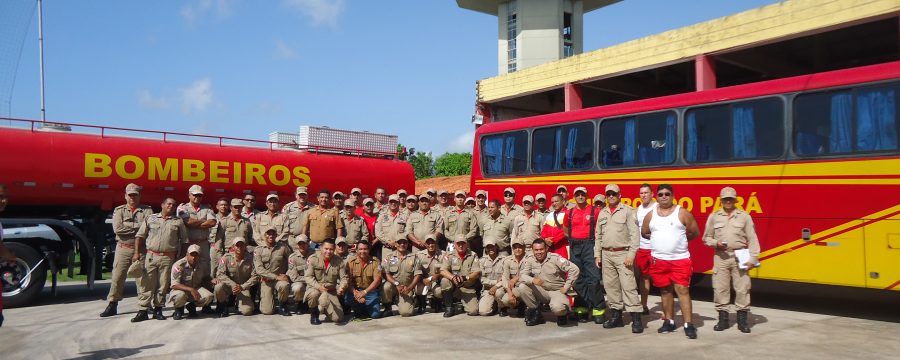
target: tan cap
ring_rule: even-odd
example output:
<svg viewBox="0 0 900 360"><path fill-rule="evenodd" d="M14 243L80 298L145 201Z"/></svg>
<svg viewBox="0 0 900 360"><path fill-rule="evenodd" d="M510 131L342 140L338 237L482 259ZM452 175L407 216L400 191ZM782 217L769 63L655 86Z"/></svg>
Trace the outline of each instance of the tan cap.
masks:
<svg viewBox="0 0 900 360"><path fill-rule="evenodd" d="M189 188L189 194L200 194L202 195L204 193L202 187L199 185L194 185Z"/></svg>
<svg viewBox="0 0 900 360"><path fill-rule="evenodd" d="M488 193L487 191L482 189L483 190L480 190L476 191L476 197L479 196L483 195L483 196L487 197Z"/></svg>
<svg viewBox="0 0 900 360"><path fill-rule="evenodd" d="M408 194L408 192L404 189L399 189L397 192L398 196L400 194Z"/></svg>
<svg viewBox="0 0 900 360"><path fill-rule="evenodd" d="M610 184L606 185L604 193L609 191L613 191L617 193L620 193L621 191L618 185L616 184Z"/></svg>
<svg viewBox="0 0 900 360"><path fill-rule="evenodd" d="M364 198L362 202L364 205L369 203L373 203L375 202L374 199L370 198Z"/></svg>
<svg viewBox="0 0 900 360"><path fill-rule="evenodd" d="M399 195L395 194L391 194L389 197L389 201L398 201L399 203Z"/></svg>
<svg viewBox="0 0 900 360"><path fill-rule="evenodd" d="M494 236L490 235L487 235L483 237L483 245L485 248L489 246L497 246L497 242Z"/></svg>
<svg viewBox="0 0 900 360"><path fill-rule="evenodd" d="M307 243L310 241L308 236L304 234L301 234L295 237L295 238L298 243L301 242Z"/></svg>
<svg viewBox="0 0 900 360"><path fill-rule="evenodd" d="M516 192L515 189L511 187L508 187L504 189L504 193L509 192L513 194L517 193Z"/></svg>
<svg viewBox="0 0 900 360"><path fill-rule="evenodd" d="M535 200L541 200L539 199L547 200L547 196L543 193L539 193L535 196Z"/></svg>
<svg viewBox="0 0 900 360"><path fill-rule="evenodd" d="M127 195L134 194L140 194L142 189L139 185L132 183L130 183L126 186L125 191Z"/></svg>
<svg viewBox="0 0 900 360"><path fill-rule="evenodd" d="M596 194L593 199L593 203L597 204L595 203L601 202L605 203L606 199L605 195L601 194Z"/></svg>
<svg viewBox="0 0 900 360"><path fill-rule="evenodd" d="M232 239L230 246L234 246L239 242L246 244L246 240L242 237L236 237Z"/></svg>
<svg viewBox="0 0 900 360"><path fill-rule="evenodd" d="M406 201L417 201L418 199L419 198L415 195L410 195L406 197Z"/></svg>
<svg viewBox="0 0 900 360"><path fill-rule="evenodd" d="M304 186L300 186L296 188L295 193L296 194L308 194L308 188Z"/></svg>
<svg viewBox="0 0 900 360"><path fill-rule="evenodd" d="M422 200L429 201L431 200L431 196L427 195L420 195L418 198L419 201L424 201Z"/></svg>
<svg viewBox="0 0 900 360"><path fill-rule="evenodd" d="M445 194L449 194L447 190L443 189L439 189L441 190L438 190L438 196L445 195Z"/></svg>
<svg viewBox="0 0 900 360"><path fill-rule="evenodd" d="M425 192L425 194L434 195L436 195L436 193L435 189L431 188L428 188Z"/></svg>
<svg viewBox="0 0 900 360"><path fill-rule="evenodd" d="M468 197L466 198L464 203L468 203L471 202L475 203L476 202L474 198L472 197Z"/></svg>
<svg viewBox="0 0 900 360"><path fill-rule="evenodd" d="M266 201L267 201L271 199L279 200L279 196L276 194L269 194L268 196L267 194Z"/></svg>
<svg viewBox="0 0 900 360"><path fill-rule="evenodd" d="M199 255L201 248L200 250L200 246L196 244L193 244L188 247L187 252L188 254L193 253L198 253Z"/></svg>
<svg viewBox="0 0 900 360"><path fill-rule="evenodd" d="M425 242L427 242L429 240L437 242L436 241L436 236L433 234L427 234L425 237Z"/></svg>
<svg viewBox="0 0 900 360"><path fill-rule="evenodd" d="M341 237L337 237L335 240L335 245L345 244L346 245L347 243L346 238L342 236Z"/></svg>
<svg viewBox="0 0 900 360"><path fill-rule="evenodd" d="M520 239L511 239L510 247L517 245L526 246L524 242Z"/></svg>
<svg viewBox="0 0 900 360"><path fill-rule="evenodd" d="M455 197L456 197L463 196L461 197L466 197L466 192L462 190L458 190L454 192Z"/></svg>
<svg viewBox="0 0 900 360"><path fill-rule="evenodd" d="M579 192L584 192L586 196L587 194L587 189L584 187L578 186L580 187L576 187L573 193L573 194L577 194Z"/></svg>
<svg viewBox="0 0 900 360"><path fill-rule="evenodd" d="M352 194L356 193L361 194L362 194L362 192L360 188L356 187L354 188L349 192Z"/></svg>
<svg viewBox="0 0 900 360"><path fill-rule="evenodd" d="M720 198L724 199L725 198L735 198L737 197L737 193L735 189L731 187L725 187L721 189L720 194Z"/></svg>
<svg viewBox="0 0 900 360"><path fill-rule="evenodd" d="M343 202L343 206L350 206L355 207L356 204L355 203L352 199L348 199Z"/></svg>
<svg viewBox="0 0 900 360"><path fill-rule="evenodd" d="M332 194L332 198L339 198L337 197L344 198L345 196L345 194L339 191L337 191Z"/></svg>
<svg viewBox="0 0 900 360"><path fill-rule="evenodd" d="M568 192L567 187L564 185L558 185L556 188L556 192L560 192L558 191L563 190L567 192Z"/></svg>
<svg viewBox="0 0 900 360"><path fill-rule="evenodd" d="M454 243L464 242L468 243L468 240L464 234L459 234L455 236L454 237Z"/></svg>
<svg viewBox="0 0 900 360"><path fill-rule="evenodd" d="M279 230L274 227L270 226L267 226L262 229L263 230L263 234L265 234L271 231L276 233L276 235L278 231Z"/></svg>
<svg viewBox="0 0 900 360"><path fill-rule="evenodd" d="M534 203L534 197L530 195L525 195L522 200L523 203L528 202L530 203Z"/></svg>
<svg viewBox="0 0 900 360"><path fill-rule="evenodd" d="M396 238L394 240L399 242L400 241L404 241L408 242L408 239L405 233L403 234L397 234Z"/></svg>
<svg viewBox="0 0 900 360"><path fill-rule="evenodd" d="M242 206L244 205L242 200L238 198L232 198L230 202L231 206Z"/></svg>

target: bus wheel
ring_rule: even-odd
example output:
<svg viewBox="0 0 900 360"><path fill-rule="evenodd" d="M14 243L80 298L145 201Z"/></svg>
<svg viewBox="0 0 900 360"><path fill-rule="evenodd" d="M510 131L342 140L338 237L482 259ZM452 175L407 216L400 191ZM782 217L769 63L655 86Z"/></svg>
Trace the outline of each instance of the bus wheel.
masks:
<svg viewBox="0 0 900 360"><path fill-rule="evenodd" d="M40 294L46 280L48 264L43 261L27 278L26 275L42 258L38 251L24 244L12 242L6 242L7 248L15 254L17 258L15 262L0 261L0 277L2 277L2 292L4 307L20 307L32 303Z"/></svg>

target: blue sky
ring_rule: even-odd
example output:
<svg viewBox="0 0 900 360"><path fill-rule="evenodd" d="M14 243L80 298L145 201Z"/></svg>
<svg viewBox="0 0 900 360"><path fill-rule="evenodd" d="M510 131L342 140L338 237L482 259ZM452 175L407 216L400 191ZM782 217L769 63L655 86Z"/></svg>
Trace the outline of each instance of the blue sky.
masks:
<svg viewBox="0 0 900 360"><path fill-rule="evenodd" d="M439 154L449 151L471 151L473 128L470 122L475 100L475 80L497 75L497 18L458 8L454 0L280 0L90 1L44 0L45 83L48 120L263 139L272 131L296 131L300 125L314 125L397 134L404 145ZM677 1L627 0L585 15L585 52L776 2L771 0L711 1L687 0ZM11 98L0 99L0 116L40 119L40 108L36 10L33 0L3 0L0 4L0 18L4 23L21 22L26 32L24 46L13 41L14 26L0 24L0 87L9 87L13 73L16 77Z"/></svg>

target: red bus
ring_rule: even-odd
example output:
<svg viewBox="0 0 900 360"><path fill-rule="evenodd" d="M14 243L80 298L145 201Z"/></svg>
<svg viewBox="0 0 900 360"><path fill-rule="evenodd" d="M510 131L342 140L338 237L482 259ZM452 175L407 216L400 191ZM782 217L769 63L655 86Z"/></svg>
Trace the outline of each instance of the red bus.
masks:
<svg viewBox="0 0 900 360"><path fill-rule="evenodd" d="M586 186L590 198L610 182L621 185L624 205L640 205L638 191L641 184L673 184L677 203L693 213L702 228L709 214L719 208L718 196L720 188L731 185L739 192L738 205L753 216L761 243L761 267L751 271L752 277L791 281L900 291L900 149L898 145L900 101L900 61L700 91L486 124L477 129L473 154L471 190L487 190L492 198L500 198L504 187L514 186L519 194L554 193L556 185ZM709 273L714 252L697 240L689 242L695 273Z"/></svg>

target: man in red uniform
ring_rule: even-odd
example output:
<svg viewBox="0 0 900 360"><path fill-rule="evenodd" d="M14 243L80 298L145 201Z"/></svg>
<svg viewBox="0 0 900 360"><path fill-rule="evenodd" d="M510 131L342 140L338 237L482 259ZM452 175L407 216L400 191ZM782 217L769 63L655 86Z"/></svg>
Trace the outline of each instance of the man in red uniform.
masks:
<svg viewBox="0 0 900 360"><path fill-rule="evenodd" d="M596 220L599 215L597 208L589 205L587 201L587 190L583 187L577 187L574 191L575 206L567 211L568 226L567 231L570 247L570 260L579 268L581 275L575 283L574 288L581 298L586 306L590 309L595 320L602 318L605 312L604 290L601 281L600 268L597 267L594 257L594 248L595 244L594 233Z"/></svg>
<svg viewBox="0 0 900 360"><path fill-rule="evenodd" d="M550 252L555 253L566 259L569 259L568 247L569 243L566 234L565 228L568 220L564 209L565 205L561 196L557 194L551 197L551 208L546 215L542 226L540 236L545 242Z"/></svg>

